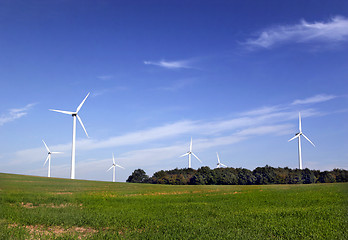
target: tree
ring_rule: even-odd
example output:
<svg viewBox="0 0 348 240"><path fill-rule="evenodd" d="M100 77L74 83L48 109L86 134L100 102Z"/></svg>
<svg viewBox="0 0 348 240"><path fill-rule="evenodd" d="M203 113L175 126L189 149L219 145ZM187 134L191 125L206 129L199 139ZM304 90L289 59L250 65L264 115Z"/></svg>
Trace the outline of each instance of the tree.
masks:
<svg viewBox="0 0 348 240"><path fill-rule="evenodd" d="M253 170L253 175L256 177L255 184L271 184L275 183L276 178L275 169L267 165L264 167L259 167Z"/></svg>
<svg viewBox="0 0 348 240"><path fill-rule="evenodd" d="M144 170L140 169L136 169L138 170L134 170L134 172L130 175L126 181L126 182L133 183L147 183L149 179L149 178L146 174Z"/></svg>
<svg viewBox="0 0 348 240"><path fill-rule="evenodd" d="M332 173L335 177L336 178L336 182L347 182L348 180L348 171L343 169L333 169Z"/></svg>
<svg viewBox="0 0 348 240"><path fill-rule="evenodd" d="M332 183L336 182L335 176L330 172L328 171L323 171L325 172L321 172L318 180L321 183Z"/></svg>
<svg viewBox="0 0 348 240"><path fill-rule="evenodd" d="M242 168L237 168L239 169L236 169L238 173L238 184L241 185L250 185L255 184L256 180L256 178L250 170Z"/></svg>
<svg viewBox="0 0 348 240"><path fill-rule="evenodd" d="M142 169L135 170L126 182L139 183L165 184L178 185L244 185L279 184L308 184L320 182L322 183L343 182L348 182L348 171L343 169L335 169L331 171L320 172L320 170L300 169L291 169L287 167L283 168L279 167L277 169L267 165L264 167L258 167L252 171L242 168L222 168L210 169L207 165L196 170L189 168L180 169L176 168L172 170L162 170L155 172L150 179Z"/></svg>
<svg viewBox="0 0 348 240"><path fill-rule="evenodd" d="M308 184L315 183L316 181L315 175L314 172L313 172L307 168L303 170L302 171L302 176L303 182L304 184Z"/></svg>

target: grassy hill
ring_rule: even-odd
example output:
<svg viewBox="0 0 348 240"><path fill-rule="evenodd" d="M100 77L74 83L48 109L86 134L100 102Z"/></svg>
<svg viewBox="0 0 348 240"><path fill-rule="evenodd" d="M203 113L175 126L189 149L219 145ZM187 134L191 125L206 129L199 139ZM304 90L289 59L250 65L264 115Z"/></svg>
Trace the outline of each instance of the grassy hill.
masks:
<svg viewBox="0 0 348 240"><path fill-rule="evenodd" d="M140 239L348 239L348 209L348 183L297 185L227 186L181 186L101 182L26 176L0 173L0 239Z"/></svg>

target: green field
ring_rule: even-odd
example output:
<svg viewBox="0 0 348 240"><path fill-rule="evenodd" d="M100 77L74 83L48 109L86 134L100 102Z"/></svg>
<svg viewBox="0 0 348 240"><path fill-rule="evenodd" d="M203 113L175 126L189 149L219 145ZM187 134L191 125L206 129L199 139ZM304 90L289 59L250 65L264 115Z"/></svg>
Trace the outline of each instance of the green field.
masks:
<svg viewBox="0 0 348 240"><path fill-rule="evenodd" d="M271 185L249 186L232 185L228 186L180 186L102 182L36 177L0 173L0 239L143 239L348 239L348 187L348 183L297 185Z"/></svg>

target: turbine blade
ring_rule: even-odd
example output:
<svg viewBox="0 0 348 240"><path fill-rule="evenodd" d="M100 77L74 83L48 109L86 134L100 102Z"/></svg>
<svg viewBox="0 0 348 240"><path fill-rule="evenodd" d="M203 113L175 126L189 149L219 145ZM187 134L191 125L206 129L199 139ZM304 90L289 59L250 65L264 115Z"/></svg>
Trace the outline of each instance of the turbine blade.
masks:
<svg viewBox="0 0 348 240"><path fill-rule="evenodd" d="M202 162L192 151L192 153L195 157L195 158L201 162L202 164Z"/></svg>
<svg viewBox="0 0 348 240"><path fill-rule="evenodd" d="M85 132L87 137L89 138L88 134L85 128L81 119L78 115L76 115L79 121Z"/></svg>
<svg viewBox="0 0 348 240"><path fill-rule="evenodd" d="M125 169L125 168L117 164L114 165L120 168Z"/></svg>
<svg viewBox="0 0 348 240"><path fill-rule="evenodd" d="M114 154L112 152L113 160L113 164L115 164Z"/></svg>
<svg viewBox="0 0 348 240"><path fill-rule="evenodd" d="M44 141L45 140L42 140L48 152L50 152L49 148L48 147Z"/></svg>
<svg viewBox="0 0 348 240"><path fill-rule="evenodd" d="M183 157L188 155L190 153L186 153L184 154L178 157Z"/></svg>
<svg viewBox="0 0 348 240"><path fill-rule="evenodd" d="M218 153L217 154L218 163L220 164L220 161Z"/></svg>
<svg viewBox="0 0 348 240"><path fill-rule="evenodd" d="M191 136L190 148L190 152L192 152L192 138Z"/></svg>
<svg viewBox="0 0 348 240"><path fill-rule="evenodd" d="M227 167L226 165L221 163L222 166Z"/></svg>
<svg viewBox="0 0 348 240"><path fill-rule="evenodd" d="M48 155L43 165L44 167L49 158L49 155Z"/></svg>
<svg viewBox="0 0 348 240"><path fill-rule="evenodd" d="M75 113L70 111L66 111L58 110L50 109L48 110L53 111L66 114L71 115Z"/></svg>
<svg viewBox="0 0 348 240"><path fill-rule="evenodd" d="M298 134L296 135L292 138L287 141L289 142L298 137L299 135Z"/></svg>
<svg viewBox="0 0 348 240"><path fill-rule="evenodd" d="M301 119L301 115L299 111L299 131L302 132Z"/></svg>
<svg viewBox="0 0 348 240"><path fill-rule="evenodd" d="M307 137L302 133L303 138L304 136L315 148L315 145L311 142L309 138Z"/></svg>
<svg viewBox="0 0 348 240"><path fill-rule="evenodd" d="M76 112L77 114L86 100L90 93L87 94L87 95L81 103L76 110Z"/></svg>
<svg viewBox="0 0 348 240"><path fill-rule="evenodd" d="M107 172L113 168L115 166L111 166L106 172Z"/></svg>
<svg viewBox="0 0 348 240"><path fill-rule="evenodd" d="M51 152L51 154L63 154L63 152Z"/></svg>

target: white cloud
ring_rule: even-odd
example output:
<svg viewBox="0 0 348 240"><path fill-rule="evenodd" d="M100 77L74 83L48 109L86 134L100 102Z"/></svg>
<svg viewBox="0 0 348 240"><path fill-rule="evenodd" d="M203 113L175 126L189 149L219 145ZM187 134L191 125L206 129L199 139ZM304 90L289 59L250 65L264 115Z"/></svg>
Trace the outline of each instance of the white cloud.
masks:
<svg viewBox="0 0 348 240"><path fill-rule="evenodd" d="M188 60L174 61L170 61L163 60L159 61L144 61L144 64L149 65L153 65L163 67L169 69L173 69L188 68L192 68L194 67L190 66L190 61Z"/></svg>
<svg viewBox="0 0 348 240"><path fill-rule="evenodd" d="M79 151L91 151L101 149L114 148L124 146L133 146L138 147L156 141L168 140L172 141L183 135L193 136L196 141L201 141L200 146L209 147L230 144L241 141L254 136L272 133L276 135L290 133L290 125L284 124L282 122L298 118L298 112L293 110L285 110L281 111L277 108L271 108L275 111L266 111L266 113L255 116L255 115L212 121L198 121L186 120L151 128L146 130L137 131L122 135L99 140L97 139L88 139L78 140L76 144ZM11 165L20 163L25 158L26 163L39 161L44 158L45 152L43 145L37 148L21 150L15 153L15 161L11 161ZM55 158L65 157L70 154L71 146L70 142L49 147L55 151L65 152ZM303 117L307 117L311 116L320 115L320 113L312 109L303 109L301 112ZM140 151L147 151L146 149ZM255 111L249 111L252 113Z"/></svg>
<svg viewBox="0 0 348 240"><path fill-rule="evenodd" d="M248 46L257 47L270 48L277 44L288 42L294 42L298 43L309 42L316 42L335 43L348 40L348 19L344 17L337 16L326 22L318 22L310 23L302 20L300 24L290 25L278 26L264 30L257 38L249 39L244 43Z"/></svg>
<svg viewBox="0 0 348 240"><path fill-rule="evenodd" d="M328 101L333 99L337 97L338 96L333 95L319 94L320 95L315 95L315 96L304 99L298 99L293 101L292 104L292 105L307 104L318 103Z"/></svg>
<svg viewBox="0 0 348 240"><path fill-rule="evenodd" d="M187 142L174 144L170 146L152 148L140 149L127 152L117 157L118 161L128 168L132 168L137 167L143 168L147 167L161 164L161 162L176 159L180 162L179 156L183 154L188 150L189 146L189 139L187 139ZM202 137L193 139L193 144L194 152L198 153L200 151L219 146L222 146L236 143L257 135L274 134L278 135L286 133L291 130L292 125L286 124L282 124L278 125L266 126L255 127L249 128L239 132L230 134L231 135L210 138ZM109 158L108 162L112 161Z"/></svg>
<svg viewBox="0 0 348 240"><path fill-rule="evenodd" d="M117 149L119 151L116 157L118 162L128 170L119 173L128 176L131 170L137 167L150 170L163 169L161 166L166 166L166 168L182 167L186 167L186 159L178 157L187 151L189 146L190 136L193 136L193 148L195 152L203 161L203 165L208 163L210 159L205 156L200 156L201 151L209 151L224 146L232 145L239 142L258 137L275 136L291 134L297 126L298 110L298 105L289 104L264 107L238 114L234 117L227 118L219 120L204 120L198 121L186 120L158 126L143 130L131 132L120 136L114 136L104 139L85 139L77 141L77 148L79 159L78 163L79 165L80 176L88 179L93 178L99 179L97 175L93 176L89 174L93 164L99 165L97 169L101 171L100 176L105 176L104 173L109 166L111 158L100 157L105 150ZM5 157L10 160L2 165L4 169L10 168L15 165L31 164L35 163L41 167L36 171L44 173L41 166L46 157L46 151L43 144L35 148L17 151L12 157ZM68 177L69 169L66 160L70 158L71 142L67 143L50 146L53 151L61 151L65 154L60 154L55 156L54 161L56 167L55 176L63 176ZM311 108L301 109L303 119L310 116L319 116L323 113ZM94 150L103 149L99 152ZM309 102L318 102L313 100ZM315 97L307 98L314 99Z"/></svg>
<svg viewBox="0 0 348 240"><path fill-rule="evenodd" d="M4 125L6 123L11 122L24 116L27 115L28 111L36 104L32 103L33 104L29 104L22 108L14 109L10 109L7 113L0 116L0 126Z"/></svg>
<svg viewBox="0 0 348 240"><path fill-rule="evenodd" d="M242 117L244 115L248 116L261 115L269 114L277 111L284 110L279 106L265 106L260 108L248 111L241 113Z"/></svg>

